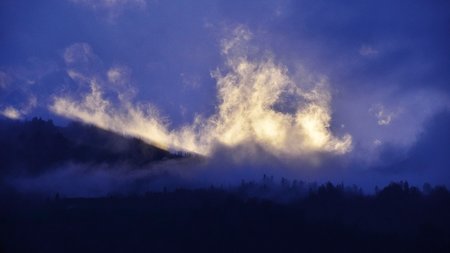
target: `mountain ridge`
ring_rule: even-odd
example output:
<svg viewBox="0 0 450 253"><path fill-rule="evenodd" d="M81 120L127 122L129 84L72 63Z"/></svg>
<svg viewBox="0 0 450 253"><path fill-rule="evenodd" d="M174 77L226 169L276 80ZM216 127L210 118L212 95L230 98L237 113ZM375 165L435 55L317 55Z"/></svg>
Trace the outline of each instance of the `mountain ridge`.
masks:
<svg viewBox="0 0 450 253"><path fill-rule="evenodd" d="M68 163L95 164L129 164L136 168L170 159L179 159L187 156L177 152L173 153L149 144L138 138L119 134L78 122L72 122L65 126L56 126L52 120L45 120L36 117L26 121L17 121L4 118L0 119L0 175L5 175L13 173L22 173L35 175Z"/></svg>

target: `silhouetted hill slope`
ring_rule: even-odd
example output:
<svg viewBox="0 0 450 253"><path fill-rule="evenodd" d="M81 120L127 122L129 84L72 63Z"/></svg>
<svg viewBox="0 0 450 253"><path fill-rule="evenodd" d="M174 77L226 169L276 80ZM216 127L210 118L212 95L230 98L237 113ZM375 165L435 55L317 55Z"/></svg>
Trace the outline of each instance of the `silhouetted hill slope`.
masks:
<svg viewBox="0 0 450 253"><path fill-rule="evenodd" d="M30 121L13 121L5 119L0 119L0 174L15 173L23 173L36 174L68 162L92 164L101 164L126 163L138 167L153 162L182 157L148 144L137 138L127 137L98 128L94 126L77 123L72 123L65 127L55 126L51 120L46 121L39 118L34 118Z"/></svg>

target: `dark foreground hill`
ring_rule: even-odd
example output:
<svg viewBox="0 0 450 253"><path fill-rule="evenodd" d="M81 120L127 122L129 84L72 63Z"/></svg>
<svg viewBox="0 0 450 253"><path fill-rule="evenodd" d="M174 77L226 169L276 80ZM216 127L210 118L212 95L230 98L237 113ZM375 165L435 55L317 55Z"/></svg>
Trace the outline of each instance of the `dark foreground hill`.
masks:
<svg viewBox="0 0 450 253"><path fill-rule="evenodd" d="M421 191L402 182L392 184L369 196L329 183L310 190L307 195L283 203L259 197L249 197L242 188L230 191L217 188L152 192L137 196L114 196L99 198L62 198L57 195L47 199L39 200L21 196L5 198L0 213L0 251L9 252L215 252L434 252L450 252L450 193L443 187L426 187ZM267 189L267 184L258 186Z"/></svg>
<svg viewBox="0 0 450 253"><path fill-rule="evenodd" d="M139 139L120 135L89 125L85 125L74 122L65 127L55 126L51 120L46 121L39 118L34 118L29 121L13 121L5 119L0 119L0 175L15 173L35 175L69 162L87 164L117 164L124 163L138 167L150 163L170 159L178 158L182 156L172 154L167 151L148 144Z"/></svg>

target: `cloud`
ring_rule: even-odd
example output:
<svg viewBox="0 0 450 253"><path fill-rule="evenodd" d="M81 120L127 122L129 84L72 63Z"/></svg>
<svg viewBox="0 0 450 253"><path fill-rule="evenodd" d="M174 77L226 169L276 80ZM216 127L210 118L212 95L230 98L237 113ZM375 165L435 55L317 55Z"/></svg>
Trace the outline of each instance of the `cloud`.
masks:
<svg viewBox="0 0 450 253"><path fill-rule="evenodd" d="M240 25L238 26L232 30L232 36L228 38L222 39L221 43L222 53L222 54L227 55L232 49L236 50L239 49L243 50L241 49L247 50L241 46L246 45L246 41L247 42L251 39L252 35L248 29L244 26ZM243 53L245 52L241 52L239 53Z"/></svg>
<svg viewBox="0 0 450 253"><path fill-rule="evenodd" d="M373 57L379 54L379 51L370 46L364 45L362 45L358 51L361 56L368 57Z"/></svg>
<svg viewBox="0 0 450 253"><path fill-rule="evenodd" d="M107 77L109 81L110 82L114 84L123 84L127 82L128 80L128 74L129 74L127 69L123 67L116 66L111 68L107 71Z"/></svg>
<svg viewBox="0 0 450 253"><path fill-rule="evenodd" d="M80 64L86 64L92 61L94 57L95 57L89 44L85 43L76 43L66 48L63 55L64 60L67 65Z"/></svg>
<svg viewBox="0 0 450 253"><path fill-rule="evenodd" d="M11 84L12 80L12 78L6 73L2 71L0 71L0 89L5 89Z"/></svg>
<svg viewBox="0 0 450 253"><path fill-rule="evenodd" d="M404 180L408 180L416 184L422 184L425 182L431 182L448 185L450 184L450 172L449 168L450 160L448 154L448 147L450 144L450 134L448 130L450 126L450 112L448 107L439 111L428 117L424 124L423 128L417 136L416 140L406 149L387 144L380 144L380 161L376 164L371 164L371 170L381 175L388 175L391 179L394 175Z"/></svg>
<svg viewBox="0 0 450 253"><path fill-rule="evenodd" d="M373 113L377 120L377 124L381 126L385 126L390 124L393 119L397 116L397 113L390 111L386 110L382 104L376 104L371 107L369 111Z"/></svg>
<svg viewBox="0 0 450 253"><path fill-rule="evenodd" d="M185 87L193 89L197 89L201 87L201 83L200 82L201 78L197 75L190 75L186 73L182 73L181 72L180 77L184 86Z"/></svg>
<svg viewBox="0 0 450 253"><path fill-rule="evenodd" d="M215 126L213 133L220 142L232 146L243 142L254 141L274 153L297 155L323 151L341 153L345 153L349 151L351 144L351 137L347 135L341 139L334 137L329 129L329 123L331 118L329 105L331 97L328 91L328 85L325 78L315 78L312 89L307 89L303 83L298 83L289 76L286 67L276 63L270 55L250 60L250 56L244 53L249 47L247 43L251 37L250 32L239 26L233 31L231 39L223 41L223 53L227 59L227 65L230 71L224 75L217 73L213 74L217 81L218 97L221 102L217 115L213 119ZM294 112L287 112L277 111L274 107L288 97L294 97L296 101L302 101L294 107Z"/></svg>
<svg viewBox="0 0 450 253"><path fill-rule="evenodd" d="M147 3L145 0L68 0L76 4L78 4L91 8L95 10L100 9L107 9L111 10L119 8L129 7L144 8L146 7Z"/></svg>
<svg viewBox="0 0 450 253"><path fill-rule="evenodd" d="M41 116L48 115L48 111L45 104L39 105L38 102L42 102L47 100L48 96L54 92L55 88L60 83L55 83L54 78L57 74L59 69L55 62L31 57L24 62L18 61L18 63L4 66L0 66L0 110L2 115L9 118L22 119L27 115L32 114Z"/></svg>
<svg viewBox="0 0 450 253"><path fill-rule="evenodd" d="M92 82L90 86L91 92L80 101L76 101L68 97L56 97L53 103L49 108L55 113L72 119L79 120L86 123L93 124L101 128L111 130L120 133L138 137L157 146L167 149L168 140L168 136L165 123L161 120L157 110L152 105L144 105L134 106L128 102L124 102L116 107L109 101L104 99L103 92L98 84Z"/></svg>
<svg viewBox="0 0 450 253"><path fill-rule="evenodd" d="M117 95L120 101L129 101L134 98L137 92L136 88L134 88L132 81L131 75L131 71L128 67L124 66L115 65L115 66L109 68L106 72L106 79L108 83L110 89L114 90Z"/></svg>
<svg viewBox="0 0 450 253"><path fill-rule="evenodd" d="M13 119L20 119L24 116L30 113L37 105L37 98L34 96L30 96L27 102L26 103L22 103L19 108L11 106L8 106L4 107L4 109L0 111L0 114L8 118Z"/></svg>
<svg viewBox="0 0 450 253"><path fill-rule="evenodd" d="M92 47L87 43L82 42L78 42L71 45L66 48L65 49L62 56L64 60L66 67L66 73L75 81L79 83L86 82L89 77L98 76L97 73L103 70L103 62L99 58L93 51Z"/></svg>
<svg viewBox="0 0 450 253"><path fill-rule="evenodd" d="M149 190L149 182L159 175L157 172L150 170L131 170L123 165L120 168L103 165L91 166L84 164L66 164L65 166L54 169L32 177L17 177L9 178L5 181L19 191L24 193L53 194L59 193L66 197L77 197L81 196L88 197L92 197L105 196L113 193L144 192ZM142 183L144 178L146 183Z"/></svg>
<svg viewBox="0 0 450 253"><path fill-rule="evenodd" d="M146 9L147 5L147 0L68 0L71 2L78 5L91 9L91 10L106 13L107 17L110 21L113 21L125 11L125 10L130 9L142 10Z"/></svg>
<svg viewBox="0 0 450 253"><path fill-rule="evenodd" d="M102 128L142 138L151 143L167 149L180 149L205 155L211 155L217 144L232 147L248 144L256 145L277 156L306 156L312 153L322 152L338 154L344 154L351 149L351 136L347 134L336 138L330 130L331 111L330 104L331 98L326 77L308 77L310 83L303 83L299 80L293 80L284 66L275 62L272 56L254 57L245 53L252 34L240 25L231 34L231 38L222 41L222 52L226 62L225 71L217 70L211 74L217 83L217 99L219 103L215 114L209 117L197 116L193 123L184 126L179 129L169 129L165 119L161 118L155 106L134 105L132 101L121 100L120 104L114 104L104 97L102 87L96 79L89 82L91 90L80 102L68 96L64 97L55 97L54 102L49 108L59 115L96 125ZM287 97L294 97L297 102L291 111L279 110ZM107 74L109 82L114 82L121 74L115 69L108 69Z"/></svg>
<svg viewBox="0 0 450 253"><path fill-rule="evenodd" d="M1 115L2 115L8 118L13 119L18 119L22 116L21 115L20 111L15 108L11 106L9 106L4 109L4 110L1 111Z"/></svg>

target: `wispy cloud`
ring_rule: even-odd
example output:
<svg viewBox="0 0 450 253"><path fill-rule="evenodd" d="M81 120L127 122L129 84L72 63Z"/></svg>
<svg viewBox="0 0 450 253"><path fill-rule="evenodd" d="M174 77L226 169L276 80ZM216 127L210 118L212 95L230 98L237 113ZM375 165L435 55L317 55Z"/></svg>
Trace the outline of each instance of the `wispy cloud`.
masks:
<svg viewBox="0 0 450 253"><path fill-rule="evenodd" d="M9 86L12 81L12 78L6 73L2 71L0 71L0 89L5 89Z"/></svg>
<svg viewBox="0 0 450 253"><path fill-rule="evenodd" d="M379 51L373 47L368 45L362 45L359 49L358 51L361 56L368 57L374 57L378 55L379 53Z"/></svg>
<svg viewBox="0 0 450 253"><path fill-rule="evenodd" d="M86 6L93 9L107 9L122 8L127 6L130 7L145 8L147 4L146 0L68 0L74 3Z"/></svg>
<svg viewBox="0 0 450 253"><path fill-rule="evenodd" d="M112 103L104 97L101 85L94 79L86 78L89 82L91 90L80 102L69 96L63 97L57 96L49 109L60 115L90 123L114 131L140 137L165 149L181 149L206 155L213 152L217 144L231 147L247 144L257 145L275 155L306 156L311 153L324 152L342 154L350 150L352 142L349 134L339 138L334 136L330 129L331 112L330 105L331 98L326 78L317 77L309 79L314 81L305 86L300 80L294 80L288 74L287 68L277 63L270 55L255 57L246 54L247 43L251 38L251 33L240 26L233 30L229 39L222 41L222 52L226 62L226 69L214 71L212 75L216 80L219 105L215 114L206 118L198 116L193 123L178 129L169 129L164 119L159 116L155 107L149 106L135 105L129 100L121 100L120 105ZM277 110L276 105L283 102L285 96L294 96L299 102L291 112ZM122 73L113 67L105 72L110 83L115 81Z"/></svg>
<svg viewBox="0 0 450 253"><path fill-rule="evenodd" d="M36 107L37 105L37 98L34 96L29 96L28 101L16 107L10 105L3 108L0 112L0 114L8 118L13 119L20 119L24 116L30 113L30 111Z"/></svg>
<svg viewBox="0 0 450 253"><path fill-rule="evenodd" d="M64 50L64 52L63 56L64 60L67 65L78 64L86 64L93 61L95 57L89 44L85 43L75 43Z"/></svg>
<svg viewBox="0 0 450 253"><path fill-rule="evenodd" d="M396 117L398 113L396 112L390 111L385 108L382 104L376 104L371 107L369 111L373 113L377 120L377 124L381 126L385 126L390 124L392 120Z"/></svg>
<svg viewBox="0 0 450 253"><path fill-rule="evenodd" d="M121 15L125 10L129 9L144 10L147 6L147 0L68 0L71 2L78 5L91 9L91 10L105 13L107 18L111 21L114 21L114 19Z"/></svg>

